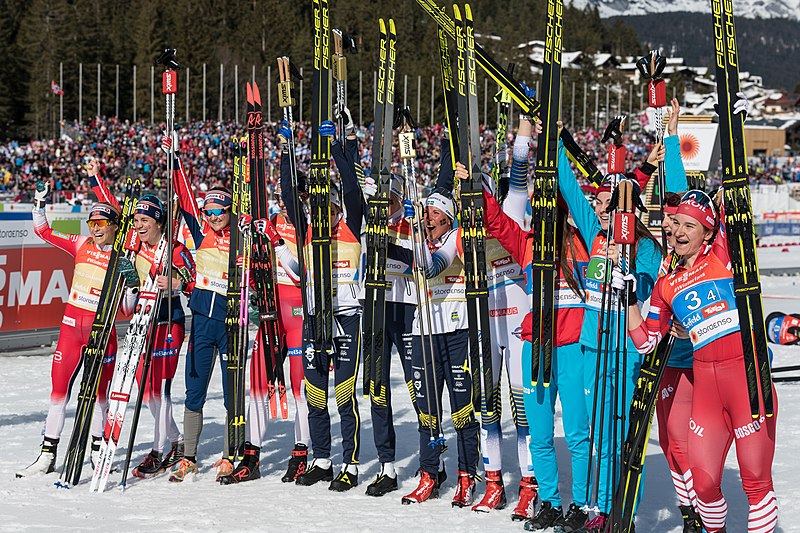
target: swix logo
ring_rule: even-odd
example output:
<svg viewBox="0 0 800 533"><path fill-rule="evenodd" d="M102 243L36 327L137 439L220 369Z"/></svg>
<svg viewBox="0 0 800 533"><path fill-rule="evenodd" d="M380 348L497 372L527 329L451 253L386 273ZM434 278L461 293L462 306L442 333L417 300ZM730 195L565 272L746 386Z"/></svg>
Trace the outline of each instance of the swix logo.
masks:
<svg viewBox="0 0 800 533"><path fill-rule="evenodd" d="M462 276L446 276L445 278L445 282L449 284L454 284L463 283L464 281L464 277Z"/></svg>
<svg viewBox="0 0 800 533"><path fill-rule="evenodd" d="M620 244L633 244L634 241L633 236L632 229L635 223L632 221L635 215L632 213L626 213L618 212L614 220L615 224L614 225L615 241Z"/></svg>
<svg viewBox="0 0 800 533"><path fill-rule="evenodd" d="M116 391L111 393L110 398L111 400L115 400L127 402L129 400L130 396L131 395L119 392L117 392Z"/></svg>
<svg viewBox="0 0 800 533"><path fill-rule="evenodd" d="M716 303L709 306L702 310L702 313L707 317L727 310L728 306L725 301L721 301Z"/></svg>
<svg viewBox="0 0 800 533"><path fill-rule="evenodd" d="M177 73L174 71L165 71L162 76L162 94L175 94L177 91Z"/></svg>
<svg viewBox="0 0 800 533"><path fill-rule="evenodd" d="M507 316L519 314L518 307L513 307L511 308L504 308L500 309L490 310L489 315L493 317Z"/></svg>
<svg viewBox="0 0 800 533"><path fill-rule="evenodd" d="M757 420L745 425L734 429L735 438L740 439L756 433L761 427L764 422L764 417L762 416Z"/></svg>
<svg viewBox="0 0 800 533"><path fill-rule="evenodd" d="M699 425L691 418L690 417L689 424L689 429L695 434L700 437L703 437L704 429L704 427Z"/></svg>
<svg viewBox="0 0 800 533"><path fill-rule="evenodd" d="M340 261L335 261L332 263L332 267L335 268L350 268L350 261L348 260L344 260Z"/></svg>
<svg viewBox="0 0 800 533"><path fill-rule="evenodd" d="M491 263L494 268L497 268L511 264L512 260L511 256L508 256L495 260Z"/></svg>

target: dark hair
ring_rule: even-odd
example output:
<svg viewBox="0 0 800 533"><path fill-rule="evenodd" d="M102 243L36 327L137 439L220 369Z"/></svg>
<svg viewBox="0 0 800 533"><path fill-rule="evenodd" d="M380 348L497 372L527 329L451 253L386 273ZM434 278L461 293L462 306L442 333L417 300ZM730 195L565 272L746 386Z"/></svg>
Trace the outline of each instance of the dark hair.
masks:
<svg viewBox="0 0 800 533"><path fill-rule="evenodd" d="M562 274L567 284L572 291L585 302L585 292L582 285L579 280L575 278L574 272L569 263L570 260L575 260L575 254L573 240L574 236L581 237L572 230L568 220L568 211L558 206L557 215L557 238L559 243L558 257Z"/></svg>
<svg viewBox="0 0 800 533"><path fill-rule="evenodd" d="M666 192L664 198L664 205L671 207L678 207L680 204L683 195L678 193L670 192Z"/></svg>

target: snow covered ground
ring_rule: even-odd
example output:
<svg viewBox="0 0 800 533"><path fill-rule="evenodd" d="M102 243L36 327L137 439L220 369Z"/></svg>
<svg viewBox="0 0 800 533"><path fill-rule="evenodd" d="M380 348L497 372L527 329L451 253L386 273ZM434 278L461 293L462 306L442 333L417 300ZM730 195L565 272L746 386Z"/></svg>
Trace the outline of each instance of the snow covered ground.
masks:
<svg viewBox="0 0 800 533"><path fill-rule="evenodd" d="M48 350L39 350L36 355L11 355L0 358L0 531L89 531L114 529L120 531L316 531L335 532L383 531L521 531L521 525L510 521L510 509L485 515L450 507L455 475L455 448L445 454L450 478L443 488L442 498L419 506L401 507L400 497L416 487L418 433L414 413L398 371L392 374L398 441L397 465L401 482L400 491L379 499L364 496L363 490L379 469L374 450L368 403L359 399L362 418L360 487L346 494L333 494L322 483L312 488L283 484L279 481L294 440L291 421L271 421L269 441L262 452L262 480L224 488L215 483L212 465L222 449L224 413L219 372L213 377L205 411L206 420L199 451L200 473L196 481L171 485L164 476L149 480L130 479L125 493L115 489L103 494L90 494L85 483L66 491L53 488L57 475L16 480L13 473L36 459L47 408L50 357ZM778 441L773 470L781 514L779 532L800 531L800 488L795 480L800 477L800 464L796 455L800 450L800 384L778 384L780 407ZM667 466L658 444L654 427L648 450L645 496L637 521L637 531L658 533L679 532L680 517ZM733 448L726 464L722 488L729 502L729 532L746 531L747 502L742 491ZM765 278L765 311L800 312L800 278ZM511 439L514 429L505 415L505 481L513 507L519 474L513 466L517 457ZM565 503L570 501L569 457L558 418L556 426L556 444L561 470L561 490ZM133 462L148 452L152 433L152 417L144 412ZM800 347L776 347L775 366L798 364ZM183 364L173 388L178 423L182 420ZM67 441L72 424L72 409L62 439ZM334 461L341 460L341 448L334 439ZM338 418L334 413L334 436L338 435ZM91 474L87 465L83 470L86 481ZM506 403L503 414L511 412ZM453 439L452 429L446 436Z"/></svg>

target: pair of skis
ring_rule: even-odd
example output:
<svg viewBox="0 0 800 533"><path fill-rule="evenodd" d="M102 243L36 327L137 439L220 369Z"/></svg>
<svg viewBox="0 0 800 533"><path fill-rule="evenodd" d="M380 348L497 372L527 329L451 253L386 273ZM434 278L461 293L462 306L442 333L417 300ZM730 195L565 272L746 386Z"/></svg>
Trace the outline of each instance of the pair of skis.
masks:
<svg viewBox="0 0 800 533"><path fill-rule="evenodd" d="M104 360L124 288L118 268L118 259L123 256L129 259L133 258L133 247L130 240L136 237L132 230L133 213L141 186L140 181L127 178L124 190L125 198L106 273L100 298L87 345L84 350L83 357L84 370L79 391L74 425L59 480L54 484L58 487L67 488L79 482L90 432L93 414Z"/></svg>
<svg viewBox="0 0 800 533"><path fill-rule="evenodd" d="M377 181L377 193L368 200L366 236L365 291L363 325L363 353L364 361L363 390L364 396L370 395L374 401L385 403L385 387L382 381L385 332L385 315L387 282L386 277L390 191L392 175L392 129L394 118L394 94L396 47L396 32L394 20L379 19L379 64L377 82L377 95L374 113L371 176Z"/></svg>
<svg viewBox="0 0 800 533"><path fill-rule="evenodd" d="M558 180L557 155L558 132L557 123L559 118L561 101L561 66L562 50L561 39L563 8L563 0L548 0L545 49L542 83L542 132L538 138L532 210L532 229L534 233L532 263L532 297L531 314L533 338L532 349L531 384L536 387L541 375L543 387L549 387L552 375L552 360L555 331L554 309L555 287L557 272L557 210Z"/></svg>

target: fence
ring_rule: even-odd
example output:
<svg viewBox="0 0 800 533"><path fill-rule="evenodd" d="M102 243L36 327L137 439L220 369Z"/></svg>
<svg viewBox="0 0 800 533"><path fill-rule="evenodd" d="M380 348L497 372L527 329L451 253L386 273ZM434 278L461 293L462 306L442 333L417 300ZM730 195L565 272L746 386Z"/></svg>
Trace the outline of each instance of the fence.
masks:
<svg viewBox="0 0 800 533"><path fill-rule="evenodd" d="M163 105L160 87L160 74L154 65L146 67L94 64L90 65L78 64L74 70L59 63L58 79L63 92L58 97L58 114L50 113L52 131L56 133L56 125L65 119L83 121L90 114L156 122L161 120ZM176 109L177 121L238 120L247 114L243 82L255 80L260 84L264 114L267 120L277 119L278 110L274 85L278 82L272 67L258 68L254 65L242 72L238 65L204 64L198 67L186 67L179 72L179 89ZM616 114L632 115L644 108L644 86L627 82L602 84L566 80L562 87L562 118L575 127L600 127ZM440 81L436 77L400 75L396 78L395 105L411 105L418 124L432 124L444 119ZM376 83L376 72L359 71L351 73L347 88L352 92L349 104L354 118L361 125L371 122ZM496 122L499 109L493 98L498 89L490 79L479 73L479 83L482 87L482 117L484 125ZM310 118L310 86L304 79L297 83L299 109L296 118L303 121ZM510 117L515 120L513 103ZM539 80L535 84L538 93ZM629 125L637 121L628 120Z"/></svg>

